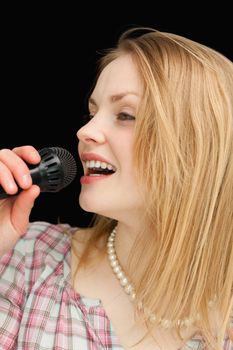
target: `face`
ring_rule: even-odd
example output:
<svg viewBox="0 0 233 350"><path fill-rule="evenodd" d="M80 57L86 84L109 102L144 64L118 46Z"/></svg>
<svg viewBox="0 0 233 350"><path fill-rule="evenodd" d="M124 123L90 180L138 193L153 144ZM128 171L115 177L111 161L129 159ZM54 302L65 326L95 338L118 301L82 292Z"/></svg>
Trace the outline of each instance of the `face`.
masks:
<svg viewBox="0 0 233 350"><path fill-rule="evenodd" d="M142 92L140 78L135 64L129 55L125 55L118 58L105 67L100 76L93 92L89 100L89 105L90 121L77 132L79 143L79 155L83 165L84 175L80 180L82 185L80 196L80 205L84 210L102 215L118 220L129 220L139 214L142 203L142 199L139 193L139 188L135 179L135 170L133 166L133 143L136 112Z"/></svg>

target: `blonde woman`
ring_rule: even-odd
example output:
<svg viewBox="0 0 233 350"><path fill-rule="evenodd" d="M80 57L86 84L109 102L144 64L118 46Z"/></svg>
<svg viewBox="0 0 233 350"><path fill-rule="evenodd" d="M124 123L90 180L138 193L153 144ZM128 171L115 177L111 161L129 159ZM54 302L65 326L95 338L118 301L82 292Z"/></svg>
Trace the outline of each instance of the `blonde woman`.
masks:
<svg viewBox="0 0 233 350"><path fill-rule="evenodd" d="M36 164L40 161L39 153L31 146L0 150L0 183L7 193L14 195L19 185L23 191L0 202L1 245L0 278L0 343L3 349L121 349L150 350L201 349L232 350L233 266L233 64L225 57L212 49L183 37L147 28L135 28L122 34L117 47L106 52L101 59L98 77L88 99L89 121L76 133L79 140L78 150L84 171L81 181L80 205L86 211L96 213L96 219L89 228L80 229L64 224L53 225L42 221L29 224L29 215L34 202L40 191L32 182L25 162Z"/></svg>

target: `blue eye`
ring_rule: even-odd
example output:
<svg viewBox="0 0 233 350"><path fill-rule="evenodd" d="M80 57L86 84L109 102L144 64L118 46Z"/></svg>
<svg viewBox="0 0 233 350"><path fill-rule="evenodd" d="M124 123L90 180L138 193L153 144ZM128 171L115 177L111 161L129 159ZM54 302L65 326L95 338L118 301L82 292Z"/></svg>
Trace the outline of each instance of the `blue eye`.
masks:
<svg viewBox="0 0 233 350"><path fill-rule="evenodd" d="M123 113L119 113L117 116L117 119L122 121L129 120L135 120L135 117L127 113L121 112Z"/></svg>

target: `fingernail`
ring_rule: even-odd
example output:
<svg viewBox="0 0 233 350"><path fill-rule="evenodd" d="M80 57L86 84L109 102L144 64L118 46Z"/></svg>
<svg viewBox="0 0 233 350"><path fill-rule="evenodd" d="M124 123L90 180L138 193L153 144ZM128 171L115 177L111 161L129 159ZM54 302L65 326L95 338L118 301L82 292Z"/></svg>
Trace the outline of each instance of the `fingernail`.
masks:
<svg viewBox="0 0 233 350"><path fill-rule="evenodd" d="M30 176L27 174L26 174L22 176L22 181L24 185L29 185L30 183Z"/></svg>
<svg viewBox="0 0 233 350"><path fill-rule="evenodd" d="M15 182L9 181L7 183L8 188L10 191L14 191L16 189L16 185L13 183Z"/></svg>

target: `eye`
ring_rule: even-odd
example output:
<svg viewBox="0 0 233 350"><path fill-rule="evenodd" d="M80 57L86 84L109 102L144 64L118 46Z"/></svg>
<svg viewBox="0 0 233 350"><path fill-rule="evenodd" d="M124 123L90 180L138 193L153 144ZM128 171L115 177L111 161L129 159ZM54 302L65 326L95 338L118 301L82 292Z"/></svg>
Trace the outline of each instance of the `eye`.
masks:
<svg viewBox="0 0 233 350"><path fill-rule="evenodd" d="M129 120L135 120L135 116L131 115L127 113L122 112L117 115L117 119L122 121Z"/></svg>

